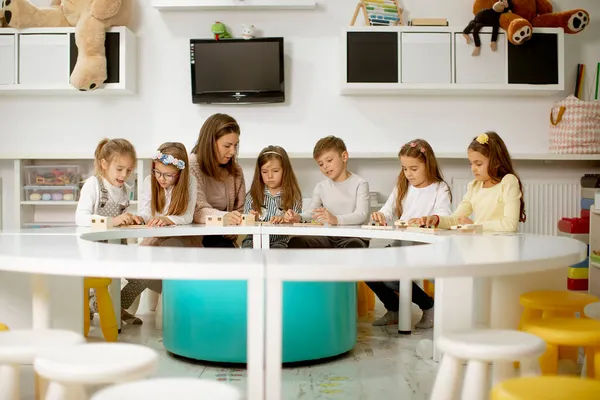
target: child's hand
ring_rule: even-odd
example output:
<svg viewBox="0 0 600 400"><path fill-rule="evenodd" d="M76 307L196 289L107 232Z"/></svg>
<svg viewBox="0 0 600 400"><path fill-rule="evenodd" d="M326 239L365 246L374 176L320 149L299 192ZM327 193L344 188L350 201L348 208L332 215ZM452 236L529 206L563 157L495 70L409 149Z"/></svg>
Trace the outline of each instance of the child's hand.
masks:
<svg viewBox="0 0 600 400"><path fill-rule="evenodd" d="M283 219L285 223L299 223L301 219L301 216L291 209L289 209L283 214Z"/></svg>
<svg viewBox="0 0 600 400"><path fill-rule="evenodd" d="M113 226L132 225L135 223L134 216L129 213L125 213L113 218L112 221Z"/></svg>
<svg viewBox="0 0 600 400"><path fill-rule="evenodd" d="M436 215L430 215L432 216L428 216L420 218L419 225L428 227L433 226L437 226L439 223L439 217Z"/></svg>
<svg viewBox="0 0 600 400"><path fill-rule="evenodd" d="M314 210L313 211L313 219L319 222L323 223L327 223L330 225L337 225L338 221L336 216L332 214L325 208L321 207Z"/></svg>
<svg viewBox="0 0 600 400"><path fill-rule="evenodd" d="M254 216L256 221L258 221L260 218L260 213L254 210L249 210L249 214Z"/></svg>
<svg viewBox="0 0 600 400"><path fill-rule="evenodd" d="M165 216L151 218L147 225L149 227L161 227L165 226L174 225L174 224L169 218Z"/></svg>
<svg viewBox="0 0 600 400"><path fill-rule="evenodd" d="M242 214L237 211L233 211L228 213L224 216L226 223L229 225L240 225L242 221Z"/></svg>
<svg viewBox="0 0 600 400"><path fill-rule="evenodd" d="M135 215L132 215L133 219L135 224L140 225L144 225L145 222L143 218L139 216Z"/></svg>
<svg viewBox="0 0 600 400"><path fill-rule="evenodd" d="M273 216L270 221L270 223L275 224L280 224L285 222L284 216Z"/></svg>
<svg viewBox="0 0 600 400"><path fill-rule="evenodd" d="M458 218L458 223L461 224L473 224L474 222L472 220L465 216L462 216Z"/></svg>
<svg viewBox="0 0 600 400"><path fill-rule="evenodd" d="M387 222L385 217L383 213L379 212L373 212L371 216L371 219L376 223L380 225L387 225Z"/></svg>
<svg viewBox="0 0 600 400"><path fill-rule="evenodd" d="M421 218L412 218L407 221L408 225L422 225L421 222Z"/></svg>

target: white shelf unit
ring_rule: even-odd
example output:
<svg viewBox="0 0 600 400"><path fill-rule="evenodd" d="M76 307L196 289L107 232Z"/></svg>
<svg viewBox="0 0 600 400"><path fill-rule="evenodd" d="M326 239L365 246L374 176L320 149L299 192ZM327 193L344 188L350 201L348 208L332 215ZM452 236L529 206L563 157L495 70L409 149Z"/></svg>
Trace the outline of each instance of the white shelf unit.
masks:
<svg viewBox="0 0 600 400"><path fill-rule="evenodd" d="M152 0L152 6L161 11L182 11L205 10L224 10L233 9L237 11L245 9L258 10L292 10L313 9L317 6L315 0Z"/></svg>
<svg viewBox="0 0 600 400"><path fill-rule="evenodd" d="M590 230L589 239L590 255L591 255L593 251L600 252L600 204L594 204L590 210ZM600 262L594 262L590 256L589 262L588 292L593 295L600 297Z"/></svg>
<svg viewBox="0 0 600 400"><path fill-rule="evenodd" d="M78 165L82 173L86 178L93 170L93 158L59 159L14 159L14 199L16 220L16 227L23 228L45 226L75 226L74 217L78 201L42 200L34 201L26 199L24 187L26 183L25 167L32 165L46 166L61 165ZM138 159L136 170L127 182L132 185L136 184L138 190L134 194L134 198L131 202L134 212L137 207L143 180L150 172L150 159ZM81 186L83 182L77 182Z"/></svg>
<svg viewBox="0 0 600 400"><path fill-rule="evenodd" d="M341 95L473 95L548 96L564 91L564 32L562 28L534 28L534 37L555 40L552 36L556 35L556 67L556 82L552 84L534 84L512 83L523 79L522 73L511 77L508 71L523 71L510 64L510 53L522 50L506 41L506 31L500 30L497 52L490 49L491 28L484 28L481 32L481 55L471 56L474 47L473 40L468 46L462 35L463 27L426 27L408 26L370 27L344 27L341 38ZM349 39L354 33L383 34L369 39L367 35L354 35L351 44L355 50L349 50ZM397 63L397 72L392 66L382 75L376 68ZM371 54L378 60L372 61L361 56L360 51ZM366 79L357 78L361 74L372 75ZM520 46L530 46L531 40ZM547 72L545 68L537 76ZM385 56L387 51L393 56Z"/></svg>
<svg viewBox="0 0 600 400"><path fill-rule="evenodd" d="M107 30L107 58L110 70L108 81L96 90L81 92L70 85L70 72L75 60L74 45L75 27L61 28L34 28L20 29L4 28L0 29L0 95L5 94L46 94L50 95L65 94L93 95L100 94L133 94L136 90L136 61L137 55L135 34L126 27L112 27ZM118 66L113 66L112 60L118 61Z"/></svg>

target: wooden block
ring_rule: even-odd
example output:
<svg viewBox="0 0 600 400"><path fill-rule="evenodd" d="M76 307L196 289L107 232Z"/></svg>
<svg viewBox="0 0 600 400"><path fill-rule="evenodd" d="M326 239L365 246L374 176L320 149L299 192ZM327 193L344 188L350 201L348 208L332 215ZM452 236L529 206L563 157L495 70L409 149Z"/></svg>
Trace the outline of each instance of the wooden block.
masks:
<svg viewBox="0 0 600 400"><path fill-rule="evenodd" d="M407 221L400 220L396 220L394 224L395 226L403 228L407 228L409 225Z"/></svg>
<svg viewBox="0 0 600 400"><path fill-rule="evenodd" d="M465 233L483 233L483 226L480 224L461 224L463 225L459 225L451 226L450 230L456 230Z"/></svg>
<svg viewBox="0 0 600 400"><path fill-rule="evenodd" d="M294 223L293 226L305 226L303 227L310 226L323 226L324 224L320 222L316 221L311 221L309 222L304 222Z"/></svg>
<svg viewBox="0 0 600 400"><path fill-rule="evenodd" d="M91 227L91 232L103 231L107 230L113 227L112 220L112 218L110 217L101 216L97 215L92 215L90 228Z"/></svg>
<svg viewBox="0 0 600 400"><path fill-rule="evenodd" d="M205 222L206 226L226 226L225 219L225 217L223 216L212 215L208 215Z"/></svg>
<svg viewBox="0 0 600 400"><path fill-rule="evenodd" d="M379 225L376 224L372 225L362 225L362 229L383 230L393 230L394 228L394 226L384 225Z"/></svg>
<svg viewBox="0 0 600 400"><path fill-rule="evenodd" d="M443 229L431 227L432 228L424 227L409 226L408 228L407 226L407 231L413 232L426 233L436 233L442 231L443 231Z"/></svg>
<svg viewBox="0 0 600 400"><path fill-rule="evenodd" d="M256 225L256 219L254 214L242 214L242 220L241 225L247 225L245 226L252 225Z"/></svg>

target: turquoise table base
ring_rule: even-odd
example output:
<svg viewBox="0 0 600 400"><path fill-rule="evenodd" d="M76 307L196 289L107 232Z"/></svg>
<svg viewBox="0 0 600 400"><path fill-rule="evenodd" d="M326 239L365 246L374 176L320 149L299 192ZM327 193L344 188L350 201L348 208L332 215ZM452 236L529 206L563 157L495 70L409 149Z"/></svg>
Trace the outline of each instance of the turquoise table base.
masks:
<svg viewBox="0 0 600 400"><path fill-rule="evenodd" d="M188 358L216 362L246 363L247 349L246 343L247 325L247 281L182 281L164 280L163 285L163 344L169 352ZM313 360L339 355L352 349L356 343L357 327L356 283L352 282L283 282L283 362L293 362Z"/></svg>

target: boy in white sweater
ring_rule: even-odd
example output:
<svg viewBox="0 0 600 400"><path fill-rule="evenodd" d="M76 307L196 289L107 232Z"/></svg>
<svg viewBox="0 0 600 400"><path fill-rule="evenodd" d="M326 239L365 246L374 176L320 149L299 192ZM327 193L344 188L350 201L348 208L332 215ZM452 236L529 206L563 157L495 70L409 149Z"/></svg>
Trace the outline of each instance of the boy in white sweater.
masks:
<svg viewBox="0 0 600 400"><path fill-rule="evenodd" d="M301 216L301 220L309 222L312 220L331 225L363 225L369 220L369 186L367 181L347 170L348 154L344 141L339 137L329 136L319 140L314 147L313 156L323 174L328 178L318 183L314 189L310 205L307 210ZM287 248L368 248L368 241L360 238L344 237L291 237ZM284 216L286 221L292 221L296 214L290 210Z"/></svg>

